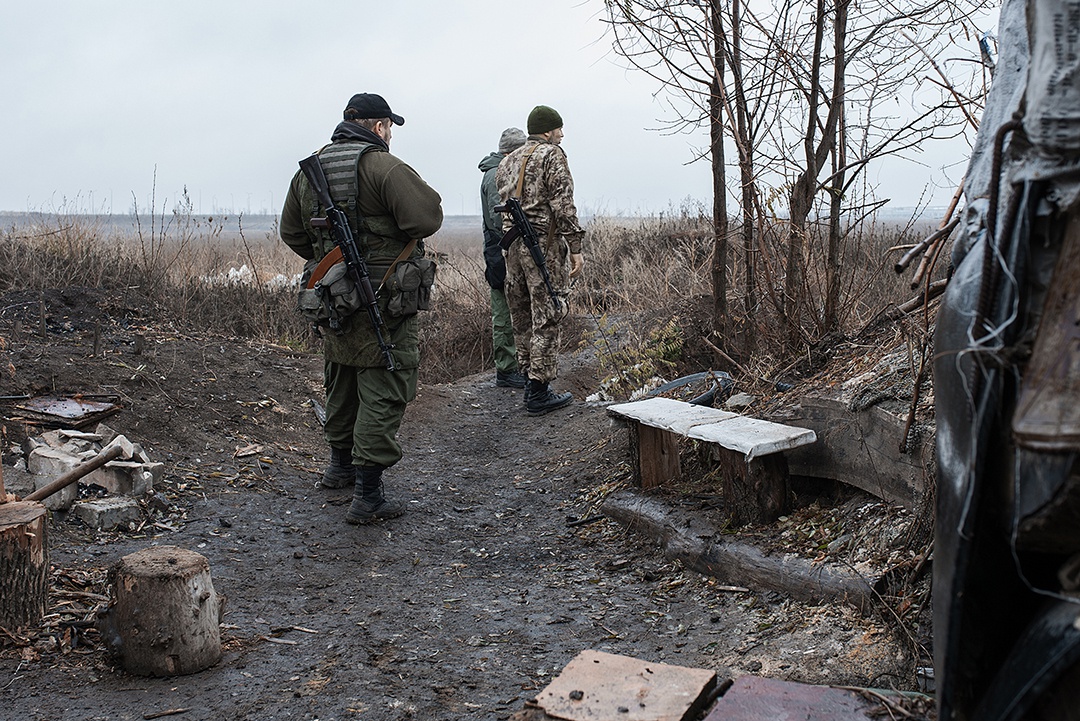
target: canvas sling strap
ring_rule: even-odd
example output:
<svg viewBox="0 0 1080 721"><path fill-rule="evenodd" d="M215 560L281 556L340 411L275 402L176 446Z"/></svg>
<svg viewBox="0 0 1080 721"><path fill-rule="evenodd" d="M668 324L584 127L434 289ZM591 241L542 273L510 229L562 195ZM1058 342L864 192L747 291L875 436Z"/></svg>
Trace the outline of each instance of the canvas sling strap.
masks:
<svg viewBox="0 0 1080 721"><path fill-rule="evenodd" d="M527 163L532 153L539 147L540 143L537 144L530 148L523 158L519 174L519 178L515 190L514 196L520 200L522 195L525 171ZM553 213L549 216L548 231L547 237L549 241L554 238L554 219Z"/></svg>

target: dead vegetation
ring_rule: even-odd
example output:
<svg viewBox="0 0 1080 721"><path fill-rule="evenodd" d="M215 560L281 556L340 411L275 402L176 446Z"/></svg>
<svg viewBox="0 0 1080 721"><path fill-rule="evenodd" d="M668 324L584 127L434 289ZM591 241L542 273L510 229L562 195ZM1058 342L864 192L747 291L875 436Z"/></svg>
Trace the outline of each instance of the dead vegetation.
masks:
<svg viewBox="0 0 1080 721"><path fill-rule="evenodd" d="M132 344L152 326L158 336L198 335L209 346L202 376L181 386L164 382L166 343L156 350L158 364L118 354L128 399L143 393L161 394L181 412L193 402L172 389L205 386L213 395L213 369L228 362L217 358L216 339L242 339L251 355L264 343L306 354L318 348L295 314L293 289L270 281L298 270L298 261L283 254L273 236L251 241L241 229L225 239L220 220L184 226L182 219L123 235L74 218L55 217L0 233L0 290L9 301L0 311L5 327L24 336L92 336L96 323L116 322ZM590 359L592 388L607 380L614 399L623 399L654 377L669 379L710 368L730 368L738 390L758 394L761 408L785 402L777 381L838 382L864 367L868 355L887 343L918 349L924 328L888 325L871 340L854 335L881 310L907 299L909 291L884 261L867 270L859 301L850 305L851 337L826 339L789 358L775 348L730 365L714 349L708 283L710 241L704 219L689 210L654 220L595 220L589 225L587 273L574 292L582 310L564 332L564 350ZM865 659L868 679L875 662L889 674L888 685L914 689L914 668L927 659L928 549L925 520L863 495L833 486L802 486L796 510L774 527L738 531L773 553L795 553L812 561L841 563L879 580L880 616L869 630L853 635L843 653ZM729 590L680 566L662 564L635 571L637 577L657 584L654 624L666 634L688 636L668 608L683 592L719 607L715 596L736 596L758 619L736 650L715 661L748 672L800 679L800 659L782 648L788 633L824 634L832 624L860 628L850 609L805 606L761 593ZM490 323L477 234L436 238L430 248L441 255L436 304L423 319L423 383L431 387L490 368ZM148 525L116 533L125 540L184 528L187 503L207 493L256 492L269 498L289 496L288 487L276 477L282 458L296 450L280 444L252 457L234 455L224 463L184 458L173 465L162 489L163 506L147 510ZM90 663L101 663L99 638L86 622L107 591L101 570L91 563L77 571L61 567L53 574L50 616L37 634L10 634L4 649L31 664L45 654L86 654ZM630 485L627 467L615 466L580 481L581 491L565 510L580 537L595 542L625 539L625 533L595 519L605 496ZM228 442L238 450L258 440L256 427L286 423L285 409L275 413L274 398L252 389L251 395L223 400L221 414L251 424L251 435L238 434ZM681 485L661 489L666 500L707 512L719 503L712 468L702 456L698 465L690 464ZM883 636L907 638L903 663L870 650ZM315 474L321 460L309 456L289 463ZM900 397L915 377L910 368L894 379ZM259 641L227 634L226 643L245 650ZM594 455L610 452L607 439L578 452ZM599 576L591 566L581 572L581 583L593 583ZM876 239L879 248L903 244L903 238ZM242 266L252 269L251 276L228 277ZM211 442L193 433L192 447Z"/></svg>

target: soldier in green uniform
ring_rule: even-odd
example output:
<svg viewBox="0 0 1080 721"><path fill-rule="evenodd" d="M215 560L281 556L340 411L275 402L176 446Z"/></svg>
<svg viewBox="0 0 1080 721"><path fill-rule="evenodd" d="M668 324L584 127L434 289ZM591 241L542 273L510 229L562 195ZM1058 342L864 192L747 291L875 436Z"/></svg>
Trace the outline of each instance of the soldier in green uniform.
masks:
<svg viewBox="0 0 1080 721"><path fill-rule="evenodd" d="M500 136L497 152L492 152L482 159L478 166L483 175L480 190L483 218L485 278L490 288L490 304L492 320L493 357L496 368L496 385L500 387L525 388L528 379L519 372L511 318L504 292L506 265L499 243L502 237L502 217L493 210L501 202L496 181L496 171L501 161L508 154L525 143L526 137L524 132L517 128L507 128Z"/></svg>
<svg viewBox="0 0 1080 721"><path fill-rule="evenodd" d="M539 270L523 241L516 240L505 253L507 270L505 292L512 319L519 366L529 379L525 395L527 412L531 415L540 415L569 405L573 401L571 393L555 393L549 383L556 378L560 323L568 312L569 281L581 272L583 265L581 245L585 234L579 223L573 196L574 187L565 153L560 146L563 135L563 120L557 111L541 104L533 109L528 118L528 137L525 144L508 155L498 166L496 179L501 199L518 198L525 215L538 235L553 288L562 301L555 309ZM510 221L506 217L503 228L509 229Z"/></svg>
<svg viewBox="0 0 1080 721"><path fill-rule="evenodd" d="M355 524L402 515L404 504L384 498L382 473L403 456L396 437L407 403L416 397L419 352L416 312L395 315L387 311L393 305L385 281L401 266L424 256L423 239L438 231L442 223L441 197L409 166L388 152L393 126L405 124L380 95L363 93L352 96L344 112L344 120L334 129L330 143L318 151L335 207L345 212L360 251L364 255L385 323L384 335L391 344L395 370L389 370L368 315L363 310L346 318L341 332L324 331L324 382L327 403L324 436L331 449L331 459L321 481L325 487L340 488L355 483L354 498L345 520ZM324 214L305 176L299 171L292 179L282 212L280 227L281 239L298 255L308 260L307 271L336 248L327 229L313 227L311 220Z"/></svg>

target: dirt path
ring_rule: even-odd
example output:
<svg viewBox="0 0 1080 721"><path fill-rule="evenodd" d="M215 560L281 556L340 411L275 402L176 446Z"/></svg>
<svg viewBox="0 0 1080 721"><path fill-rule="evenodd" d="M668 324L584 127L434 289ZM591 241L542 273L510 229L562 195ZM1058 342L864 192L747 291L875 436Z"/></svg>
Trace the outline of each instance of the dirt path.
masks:
<svg viewBox="0 0 1080 721"><path fill-rule="evenodd" d="M0 358L12 367L4 393L118 393L126 410L108 422L168 465L161 507L138 532L96 534L72 518L54 516L50 530L51 560L61 574L98 577L122 556L156 543L182 546L207 556L217 590L228 597L224 625L225 658L213 668L188 677L149 679L127 675L108 658L92 631L62 625L0 645L0 719L136 719L168 709L189 709L179 719L498 719L522 708L578 651L592 649L717 671L722 677L753 673L810 682L887 686L901 673L904 644L881 622L843 607L807 607L766 592L731 593L718 590L716 582L668 564L649 543L607 520L573 528L567 523L593 513L604 492L626 485L624 435L610 426L603 409L576 402L571 409L532 419L524 413L519 391L495 388L489 373L422 389L401 430L407 457L386 476L387 492L407 502L407 515L372 527L353 527L342 522L350 493L316 487L325 452L307 398L318 397L322 361L314 356L155 329L115 326L102 356L89 358L87 331L77 323L45 344L31 338L9 340ZM568 361L564 385L580 394L589 374ZM133 356L134 334L146 334L149 351ZM262 446L257 457L235 458L236 448Z"/></svg>

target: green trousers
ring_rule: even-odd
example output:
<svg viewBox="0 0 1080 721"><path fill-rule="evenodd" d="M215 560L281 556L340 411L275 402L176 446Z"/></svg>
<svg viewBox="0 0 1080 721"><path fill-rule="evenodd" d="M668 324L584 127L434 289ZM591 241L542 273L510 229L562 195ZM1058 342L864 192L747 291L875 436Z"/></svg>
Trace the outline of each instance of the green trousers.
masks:
<svg viewBox="0 0 1080 721"><path fill-rule="evenodd" d="M490 289L490 299L492 322L493 355L496 370L502 373L510 373L518 371L517 357L510 312L503 290Z"/></svg>
<svg viewBox="0 0 1080 721"><path fill-rule="evenodd" d="M391 372L381 367L357 367L326 361L324 368L324 385L326 392L326 422L324 428L324 438L333 447L352 450L353 464L360 465L392 466L402 458L402 451L396 437L407 404L416 397L418 370L414 368Z"/></svg>

